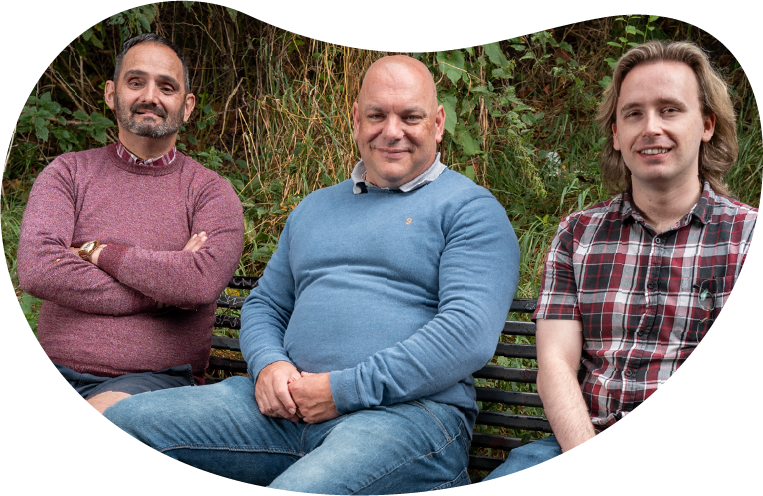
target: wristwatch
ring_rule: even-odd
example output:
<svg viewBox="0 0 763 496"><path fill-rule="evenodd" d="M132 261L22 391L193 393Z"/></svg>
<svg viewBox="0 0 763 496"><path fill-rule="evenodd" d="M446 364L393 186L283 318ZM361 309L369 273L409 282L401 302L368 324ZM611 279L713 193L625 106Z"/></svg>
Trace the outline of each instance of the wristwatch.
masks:
<svg viewBox="0 0 763 496"><path fill-rule="evenodd" d="M86 261L91 262L90 258L92 254L101 243L97 241L91 241L86 243L79 248L78 254L82 259Z"/></svg>

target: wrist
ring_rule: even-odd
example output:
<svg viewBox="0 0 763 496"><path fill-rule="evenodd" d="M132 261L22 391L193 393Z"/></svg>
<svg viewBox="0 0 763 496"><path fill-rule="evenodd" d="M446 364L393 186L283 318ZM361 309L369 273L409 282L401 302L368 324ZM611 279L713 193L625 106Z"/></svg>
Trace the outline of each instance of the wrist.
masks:
<svg viewBox="0 0 763 496"><path fill-rule="evenodd" d="M98 265L98 260L99 256L102 251L107 245L105 244L100 244L94 249L89 258L89 261L95 265Z"/></svg>

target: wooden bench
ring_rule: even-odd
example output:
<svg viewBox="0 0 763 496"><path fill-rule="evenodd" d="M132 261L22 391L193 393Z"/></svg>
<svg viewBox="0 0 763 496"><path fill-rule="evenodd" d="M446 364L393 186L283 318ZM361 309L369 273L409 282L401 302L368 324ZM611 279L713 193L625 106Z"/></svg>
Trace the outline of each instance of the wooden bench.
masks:
<svg viewBox="0 0 763 496"><path fill-rule="evenodd" d="M550 423L541 415L542 404L538 393L527 392L536 381L537 373L535 366L536 350L534 344L535 324L531 322L508 320L504 326L502 339L497 345L495 356L491 363L474 373L477 399L480 410L473 435L472 452L479 452L470 456L469 467L472 482L477 482L502 463L510 450L523 444L531 438L537 438L540 432L551 433ZM246 363L240 359L211 356L207 373L207 384L215 383L230 375L247 373ZM240 352L239 340L231 337L212 336L212 349ZM224 293L218 300L218 309L241 309L246 296L233 296ZM220 314L227 312L223 310L216 317L215 327L236 330L240 329L240 320L237 316ZM526 299L514 299L510 311L516 314L531 314L536 306L536 300ZM257 277L234 277L228 287L235 290L249 290L257 285Z"/></svg>

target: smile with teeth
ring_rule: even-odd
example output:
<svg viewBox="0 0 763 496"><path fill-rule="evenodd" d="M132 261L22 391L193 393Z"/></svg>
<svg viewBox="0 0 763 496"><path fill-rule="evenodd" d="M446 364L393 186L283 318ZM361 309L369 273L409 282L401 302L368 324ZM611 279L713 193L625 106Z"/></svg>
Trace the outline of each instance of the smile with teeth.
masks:
<svg viewBox="0 0 763 496"><path fill-rule="evenodd" d="M669 149L663 148L652 148L648 149L642 150L639 153L647 155L654 155L659 154L666 153L670 150Z"/></svg>

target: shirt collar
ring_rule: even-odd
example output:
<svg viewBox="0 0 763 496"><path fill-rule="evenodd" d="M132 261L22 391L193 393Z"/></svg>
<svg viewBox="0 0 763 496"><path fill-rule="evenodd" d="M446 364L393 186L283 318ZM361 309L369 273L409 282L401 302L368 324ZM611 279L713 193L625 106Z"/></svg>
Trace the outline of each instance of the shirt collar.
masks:
<svg viewBox="0 0 763 496"><path fill-rule="evenodd" d="M690 220L692 215L703 224L707 224L711 219L714 206L719 199L707 180L703 182L703 190L699 199L681 222L681 226L686 225ZM640 213L633 207L630 190L623 192L620 198L620 211L623 221L631 218L642 224L646 224Z"/></svg>
<svg viewBox="0 0 763 496"><path fill-rule="evenodd" d="M176 156L176 147L174 146L165 154L159 157L145 160L141 159L125 148L123 144L117 141L116 152L119 157L131 164L146 166L152 166L159 167L168 165L172 163Z"/></svg>
<svg viewBox="0 0 763 496"><path fill-rule="evenodd" d="M366 193L368 187L372 188L392 190L398 190L404 192L408 192L431 182L441 175L447 167L439 161L440 153L437 153L433 163L428 169L421 174L410 181L396 188L378 188L365 180L367 169L362 159L355 166L351 175L354 184L353 189L354 194Z"/></svg>

